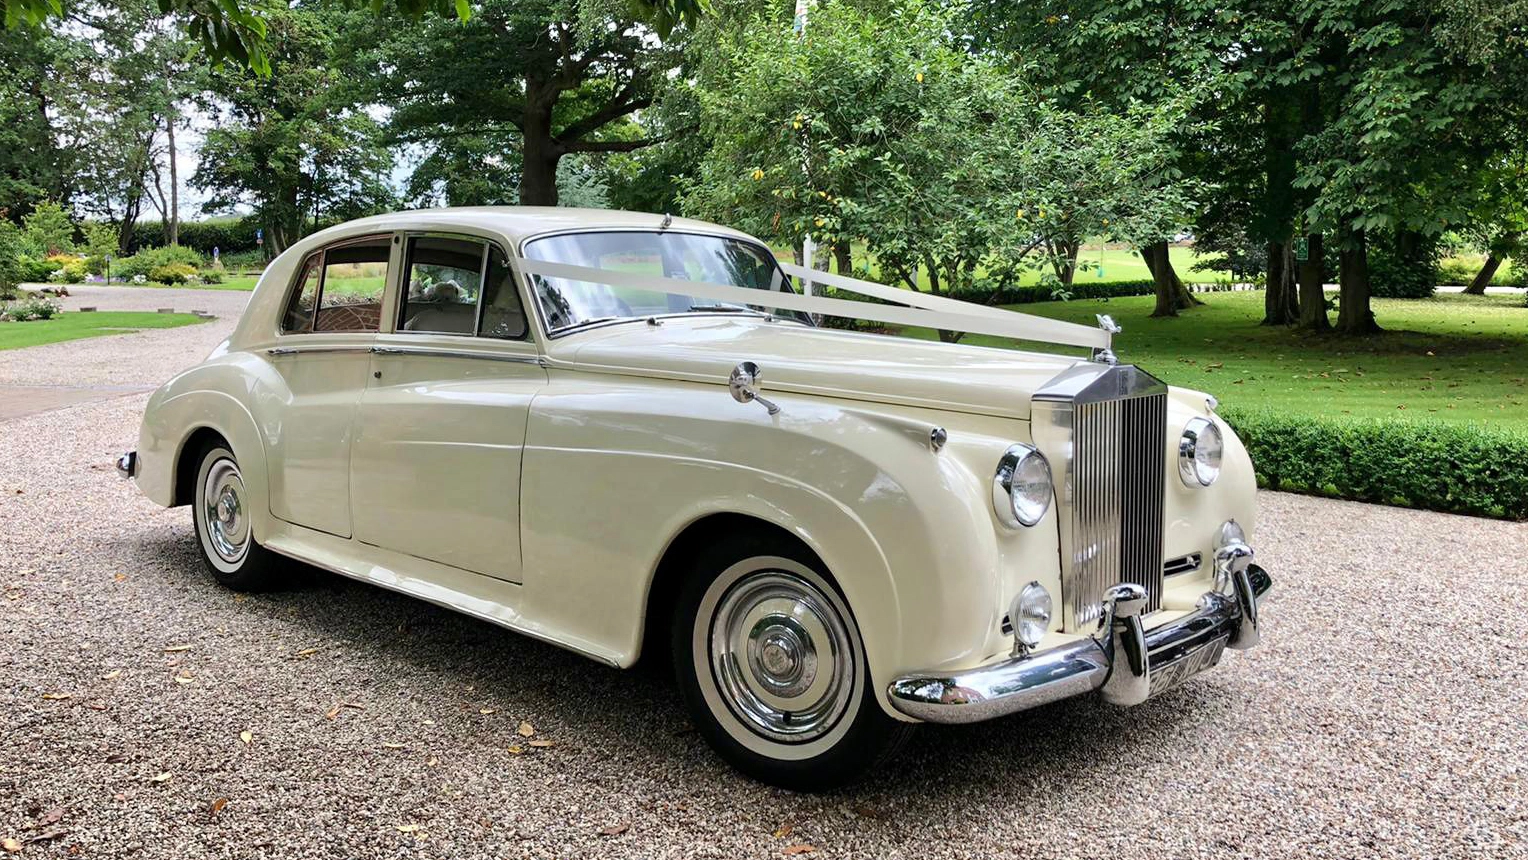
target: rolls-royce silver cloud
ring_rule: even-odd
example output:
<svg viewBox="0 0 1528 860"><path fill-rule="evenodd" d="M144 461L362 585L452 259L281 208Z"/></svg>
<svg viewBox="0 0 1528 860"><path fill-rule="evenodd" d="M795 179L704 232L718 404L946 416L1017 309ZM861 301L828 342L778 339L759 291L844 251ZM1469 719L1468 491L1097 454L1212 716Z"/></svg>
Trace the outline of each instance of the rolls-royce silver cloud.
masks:
<svg viewBox="0 0 1528 860"><path fill-rule="evenodd" d="M759 239L713 224L648 214L537 208L476 208L407 212L363 219L321 231L286 250L265 271L232 335L204 361L171 379L149 398L138 443L117 465L156 504L191 507L196 540L210 576L231 589L271 588L291 559L418 597L624 668L645 654L670 658L695 726L723 758L751 777L790 788L822 789L848 781L891 754L917 724L983 721L1086 693L1134 706L1259 641L1258 611L1271 579L1254 561L1255 483L1248 455L1205 394L1169 386L1114 356L1109 318L1095 328L989 308L783 264ZM819 325L832 316L1054 344L1068 355L949 344Z"/></svg>

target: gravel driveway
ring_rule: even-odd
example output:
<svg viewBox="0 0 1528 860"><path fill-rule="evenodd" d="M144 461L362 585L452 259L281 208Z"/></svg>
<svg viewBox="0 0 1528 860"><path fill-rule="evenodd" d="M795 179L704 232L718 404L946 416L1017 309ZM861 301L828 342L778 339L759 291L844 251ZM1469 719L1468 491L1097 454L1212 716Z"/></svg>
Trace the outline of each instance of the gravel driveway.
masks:
<svg viewBox="0 0 1528 860"><path fill-rule="evenodd" d="M1528 857L1528 655L1520 615L1528 597L1528 525L1264 493L1258 553L1277 580L1262 646L1160 698L1128 711L1080 700L976 727L924 729L888 769L850 791L814 798L761 787L728 771L688 726L671 683L651 672L623 673L420 602L312 571L287 592L244 597L216 587L200 568L187 509L160 511L114 475L110 458L133 445L145 394L134 394L0 422L0 838L21 842L21 856L356 858L389 857L777 857L810 844L813 857ZM151 385L204 354L232 322L0 353L0 382L48 371L88 383Z"/></svg>

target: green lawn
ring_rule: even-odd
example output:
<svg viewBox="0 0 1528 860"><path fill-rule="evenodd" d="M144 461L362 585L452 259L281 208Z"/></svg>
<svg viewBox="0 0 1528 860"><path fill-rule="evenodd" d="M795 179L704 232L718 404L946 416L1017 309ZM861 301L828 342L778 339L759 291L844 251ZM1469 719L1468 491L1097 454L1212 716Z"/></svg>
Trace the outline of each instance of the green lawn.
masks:
<svg viewBox="0 0 1528 860"><path fill-rule="evenodd" d="M1211 392L1229 407L1264 407L1296 414L1377 417L1434 417L1457 421L1477 420L1528 428L1528 310L1521 295L1472 297L1449 293L1422 300L1374 300L1374 314L1386 333L1362 339L1307 335L1287 329L1260 327L1264 297L1261 291L1205 294L1206 305L1175 318L1151 319L1152 296L1014 305L1013 310L1094 325L1096 313L1108 313L1125 329L1114 341L1120 361L1138 365L1169 383ZM1013 347L1015 341L970 335L962 342ZM910 336L934 338L930 330L907 330Z"/></svg>
<svg viewBox="0 0 1528 860"><path fill-rule="evenodd" d="M45 344L121 333L145 329L170 328L198 323L203 320L192 314L166 314L146 312L65 312L49 320L0 323L0 350L15 349Z"/></svg>

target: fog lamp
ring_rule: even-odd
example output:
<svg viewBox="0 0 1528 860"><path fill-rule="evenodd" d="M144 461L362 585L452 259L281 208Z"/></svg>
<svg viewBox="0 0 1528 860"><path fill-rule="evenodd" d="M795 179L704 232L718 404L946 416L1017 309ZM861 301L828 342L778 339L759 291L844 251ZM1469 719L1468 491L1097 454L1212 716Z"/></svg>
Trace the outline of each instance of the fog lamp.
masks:
<svg viewBox="0 0 1528 860"><path fill-rule="evenodd" d="M1029 649L1037 646L1049 630L1052 613L1052 600L1048 591L1038 581L1030 583L1022 588L1011 604L1009 616L1016 640L1016 651Z"/></svg>

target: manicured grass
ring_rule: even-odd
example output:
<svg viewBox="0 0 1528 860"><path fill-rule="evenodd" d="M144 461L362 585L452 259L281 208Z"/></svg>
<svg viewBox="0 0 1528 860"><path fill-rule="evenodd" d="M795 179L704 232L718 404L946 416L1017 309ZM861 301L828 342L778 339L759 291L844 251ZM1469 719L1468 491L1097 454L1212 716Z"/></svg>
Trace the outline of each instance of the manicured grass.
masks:
<svg viewBox="0 0 1528 860"><path fill-rule="evenodd" d="M1385 333L1361 338L1310 335L1283 328L1260 327L1264 297L1260 291L1202 295L1207 304L1175 318L1151 319L1152 297L1038 303L1012 307L1017 311L1093 325L1096 313L1109 313L1125 330L1113 341L1120 361L1138 365L1167 382L1212 393L1228 406L1324 416L1436 418L1459 422L1476 421L1528 430L1528 310L1521 295L1465 296L1447 293L1420 300L1374 300L1374 312ZM961 342L997 346L1015 346L1015 341L970 335ZM931 330L907 330L910 336L934 338Z"/></svg>
<svg viewBox="0 0 1528 860"><path fill-rule="evenodd" d="M16 349L51 343L123 333L142 329L171 328L203 322L196 315L183 313L167 314L143 312L64 312L48 320L0 323L0 350Z"/></svg>

